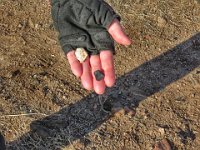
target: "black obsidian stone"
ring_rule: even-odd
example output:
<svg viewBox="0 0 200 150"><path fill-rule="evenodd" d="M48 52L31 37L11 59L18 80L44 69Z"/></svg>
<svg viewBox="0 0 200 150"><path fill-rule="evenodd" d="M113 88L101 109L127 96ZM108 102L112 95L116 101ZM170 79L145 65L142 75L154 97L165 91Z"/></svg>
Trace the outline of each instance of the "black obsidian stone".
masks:
<svg viewBox="0 0 200 150"><path fill-rule="evenodd" d="M103 72L99 70L98 70L94 72L94 75L97 81L101 81L104 77L105 76Z"/></svg>

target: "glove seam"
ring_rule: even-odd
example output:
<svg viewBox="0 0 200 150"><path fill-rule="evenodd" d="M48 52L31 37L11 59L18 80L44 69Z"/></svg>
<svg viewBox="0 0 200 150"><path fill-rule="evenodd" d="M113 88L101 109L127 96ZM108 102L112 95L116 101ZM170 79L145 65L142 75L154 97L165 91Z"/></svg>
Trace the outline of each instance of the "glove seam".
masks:
<svg viewBox="0 0 200 150"><path fill-rule="evenodd" d="M85 4L79 0L75 0L79 2L88 9L94 14L95 12L95 10L91 8L86 4Z"/></svg>

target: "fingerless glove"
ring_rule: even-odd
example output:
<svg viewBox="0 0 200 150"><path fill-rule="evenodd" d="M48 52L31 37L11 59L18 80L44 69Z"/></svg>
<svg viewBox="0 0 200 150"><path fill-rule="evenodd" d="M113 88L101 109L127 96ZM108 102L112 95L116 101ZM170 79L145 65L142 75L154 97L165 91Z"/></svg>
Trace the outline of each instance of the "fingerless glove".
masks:
<svg viewBox="0 0 200 150"><path fill-rule="evenodd" d="M120 20L120 18L114 11L105 1L101 0L51 0L52 10L52 16L55 28L59 33L59 40L63 50L66 53L77 48L85 48L90 55L94 55L98 54L103 50L111 50L114 54L115 50L114 45L114 41L110 35L107 30L115 18L116 19Z"/></svg>

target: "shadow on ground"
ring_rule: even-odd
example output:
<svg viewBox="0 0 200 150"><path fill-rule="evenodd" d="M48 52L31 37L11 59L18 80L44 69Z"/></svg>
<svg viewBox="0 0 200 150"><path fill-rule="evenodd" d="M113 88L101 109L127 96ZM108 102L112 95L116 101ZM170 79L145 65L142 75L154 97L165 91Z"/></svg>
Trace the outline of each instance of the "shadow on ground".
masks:
<svg viewBox="0 0 200 150"><path fill-rule="evenodd" d="M57 146L64 146L68 145L70 141L72 141L83 138L86 135L92 131L97 128L110 117L110 113L108 113L102 110L102 105L100 101L102 102L104 107L109 111L110 107L119 100L122 105L133 105L137 107L140 101L145 100L149 96L164 89L168 85L180 79L191 72L191 71L200 66L200 32L194 36L186 41L155 58L143 64L137 68L130 72L124 76L118 78L116 86L112 88L107 90L105 95L100 97L94 94L89 95L77 103L64 108L58 112L43 119L32 122L30 126L31 128L31 132L25 134L21 137L15 141L8 143L7 145L9 149L16 149L13 147L18 147L21 149L32 149L35 145L34 143L44 149L47 145L53 149ZM57 140L57 145L50 144ZM32 144L27 145L28 141L33 141ZM127 95L132 99L126 99Z"/></svg>

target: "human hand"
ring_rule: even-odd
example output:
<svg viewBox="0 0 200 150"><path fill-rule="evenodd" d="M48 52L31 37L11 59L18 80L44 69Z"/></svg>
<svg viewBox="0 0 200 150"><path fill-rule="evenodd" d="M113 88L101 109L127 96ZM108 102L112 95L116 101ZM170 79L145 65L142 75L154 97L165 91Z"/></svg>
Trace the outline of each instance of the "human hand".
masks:
<svg viewBox="0 0 200 150"><path fill-rule="evenodd" d="M115 53L114 40L120 44L126 45L130 45L131 43L130 39L125 35L119 22L120 17L114 11L105 1L101 0L66 0L60 1L56 0L52 0L52 16L54 23L55 27L59 33L59 38L60 44L63 50L66 54L72 71L75 75L81 79L82 84L85 89L90 90L94 89L97 94L103 94L105 90L106 86L109 87L113 86L115 82L115 76L113 60L113 54ZM82 64L78 61L75 55L75 48L83 48L88 52L89 56ZM101 81L97 81L94 76L94 72L98 70L103 72L105 76Z"/></svg>
<svg viewBox="0 0 200 150"><path fill-rule="evenodd" d="M94 90L98 94L103 94L107 85L107 87L111 87L114 85L115 81L115 75L113 59L113 55L112 51L108 50L104 49L106 50L101 51L99 55L92 55L86 59L87 60L82 63L80 63L77 59L75 55L75 51L70 51L67 55L68 60L72 71L75 76L81 79L82 84L85 89L90 90ZM125 45L129 45L131 44L131 40L127 37L122 28L118 20L116 19L115 19L108 29L108 31L115 41L120 44ZM96 70L100 70L104 72L105 76L103 80L99 81L95 80L94 73Z"/></svg>

